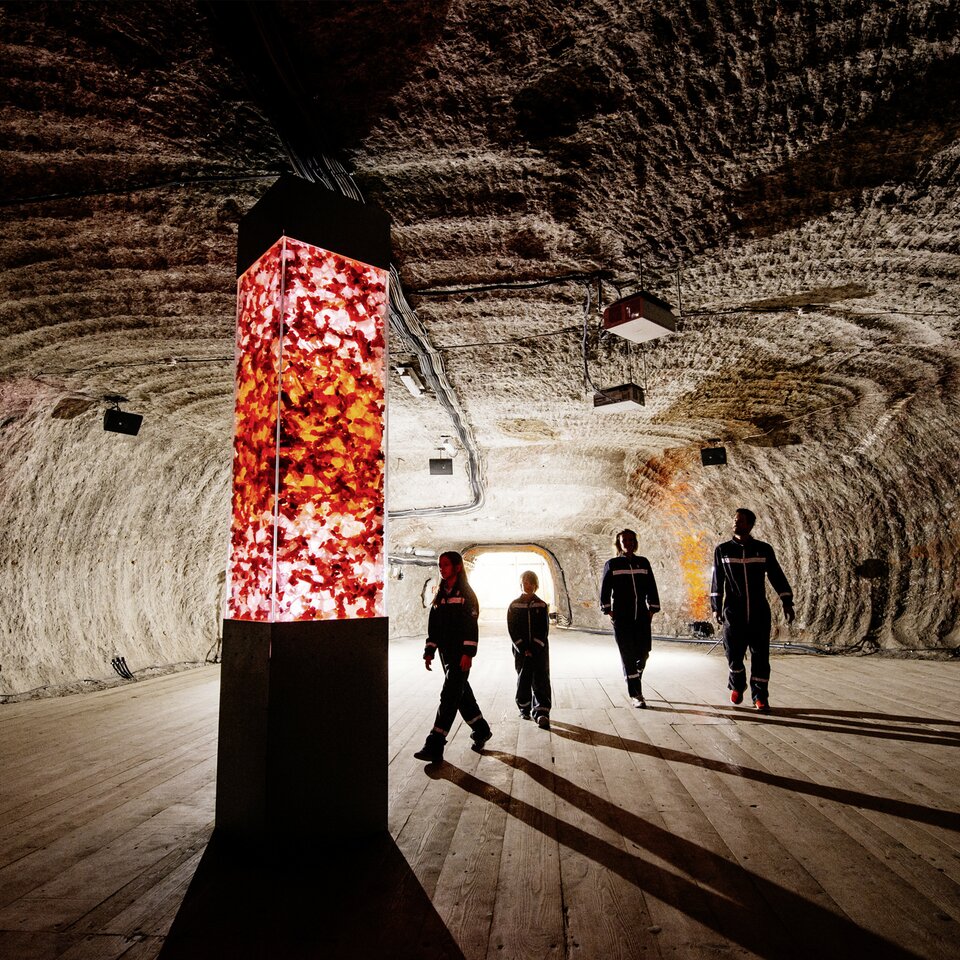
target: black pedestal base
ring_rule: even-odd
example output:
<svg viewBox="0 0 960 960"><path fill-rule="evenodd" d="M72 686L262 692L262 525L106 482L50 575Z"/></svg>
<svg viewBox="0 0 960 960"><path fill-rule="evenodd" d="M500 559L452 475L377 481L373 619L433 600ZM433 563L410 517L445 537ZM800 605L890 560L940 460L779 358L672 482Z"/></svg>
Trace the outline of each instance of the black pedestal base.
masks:
<svg viewBox="0 0 960 960"><path fill-rule="evenodd" d="M267 624L226 620L223 631L216 811L217 835L225 843L255 846L278 853L302 851L387 831L388 623L387 618Z"/></svg>

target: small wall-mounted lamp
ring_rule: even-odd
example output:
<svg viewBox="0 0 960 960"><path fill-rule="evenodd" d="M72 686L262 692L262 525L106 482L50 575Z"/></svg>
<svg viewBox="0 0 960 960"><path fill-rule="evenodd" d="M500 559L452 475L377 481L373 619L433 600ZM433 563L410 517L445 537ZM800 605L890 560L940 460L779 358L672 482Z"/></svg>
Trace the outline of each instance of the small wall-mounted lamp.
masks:
<svg viewBox="0 0 960 960"><path fill-rule="evenodd" d="M133 436L137 436L144 416L119 409L121 402L127 402L125 397L114 395L104 397L105 401L113 405L105 411L103 423L104 431L115 432Z"/></svg>
<svg viewBox="0 0 960 960"><path fill-rule="evenodd" d="M458 452L456 444L450 436L442 436L438 448L438 456L429 460L429 471L431 475L452 476L453 472L453 459Z"/></svg>
<svg viewBox="0 0 960 960"><path fill-rule="evenodd" d="M727 462L727 455L726 450L723 446L719 446L721 440L717 439L708 439L708 443L714 444L714 446L702 448L700 452L702 465L725 465Z"/></svg>

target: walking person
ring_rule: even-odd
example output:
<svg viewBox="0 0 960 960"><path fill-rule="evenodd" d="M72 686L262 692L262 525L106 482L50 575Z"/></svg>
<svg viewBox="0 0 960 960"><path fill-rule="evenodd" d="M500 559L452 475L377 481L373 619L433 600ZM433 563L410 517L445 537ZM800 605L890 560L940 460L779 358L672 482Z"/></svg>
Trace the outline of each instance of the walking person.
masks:
<svg viewBox="0 0 960 960"><path fill-rule="evenodd" d="M645 557L636 555L638 541L634 531L626 529L616 535L617 556L607 561L603 573L600 599L602 612L611 617L631 703L636 708L646 708L642 690L642 675L652 646L651 619L660 609L659 596L651 565Z"/></svg>
<svg viewBox="0 0 960 960"><path fill-rule="evenodd" d="M438 654L445 674L434 725L421 749L414 754L417 759L433 762L441 762L447 736L458 711L464 720L472 729L473 750L479 752L492 735L491 727L484 718L468 681L473 658L477 653L479 604L476 595L468 583L461 554L450 551L441 554L438 563L441 581L429 613L427 639L423 656L425 667L430 672L434 655Z"/></svg>
<svg viewBox="0 0 960 960"><path fill-rule="evenodd" d="M770 673L769 646L771 627L771 613L766 594L766 577L779 595L787 623L792 623L795 618L792 590L770 544L754 539L751 532L756 522L756 515L750 509L740 508L735 511L732 539L717 546L715 552L711 596L711 605L717 620L723 626L723 642L728 664L728 685L731 703L740 704L747 686L745 655L749 648L751 673L749 681L754 707L761 712L769 712L770 707L768 686Z"/></svg>
<svg viewBox="0 0 960 960"><path fill-rule="evenodd" d="M533 719L541 729L550 729L551 690L548 641L549 623L548 604L536 595L540 580L533 571L524 571L520 578L522 594L510 603L507 613L507 625L512 644L517 675L516 702L522 719Z"/></svg>

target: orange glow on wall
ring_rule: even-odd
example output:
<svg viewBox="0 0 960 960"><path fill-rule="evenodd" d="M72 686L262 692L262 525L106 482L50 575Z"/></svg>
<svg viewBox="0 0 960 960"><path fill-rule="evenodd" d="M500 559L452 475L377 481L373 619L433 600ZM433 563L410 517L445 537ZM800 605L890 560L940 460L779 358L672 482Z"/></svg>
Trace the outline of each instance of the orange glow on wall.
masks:
<svg viewBox="0 0 960 960"><path fill-rule="evenodd" d="M711 561L709 545L707 544L705 531L683 532L679 537L680 559L682 578L686 588L686 598L690 613L690 619L694 621L702 621L711 619L711 612L709 600L709 573Z"/></svg>
<svg viewBox="0 0 960 960"><path fill-rule="evenodd" d="M708 541L706 531L697 527L695 521L695 511L689 501L689 488L684 484L674 484L667 494L668 499L663 504L669 530L677 540L682 581L685 587L684 616L691 621L706 621L712 618L709 598L712 546Z"/></svg>
<svg viewBox="0 0 960 960"><path fill-rule="evenodd" d="M227 618L261 621L321 620L384 616L384 446L386 271L283 236L240 276L238 281L235 430L230 551L228 566Z"/></svg>

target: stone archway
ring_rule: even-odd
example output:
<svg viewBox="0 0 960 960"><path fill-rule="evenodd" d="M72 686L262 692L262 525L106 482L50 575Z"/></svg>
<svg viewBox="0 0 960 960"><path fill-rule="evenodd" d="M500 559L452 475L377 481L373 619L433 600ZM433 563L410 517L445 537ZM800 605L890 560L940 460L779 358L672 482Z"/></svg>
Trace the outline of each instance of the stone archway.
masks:
<svg viewBox="0 0 960 960"><path fill-rule="evenodd" d="M462 551L466 565L475 570L480 557L498 554L509 555L531 555L531 562L525 565L539 573L538 566L549 575L551 596L544 596L550 603L552 612L556 612L557 622L561 625L569 625L571 617L571 609L569 596L563 571L555 556L546 548L534 543L486 543L472 545ZM519 566L509 586L502 590L505 599L493 605L487 603L487 609L494 608L496 617L520 591L519 590ZM481 619L484 619L484 604L481 598ZM475 587L473 571L471 572L471 581ZM541 575L542 587L545 578Z"/></svg>

